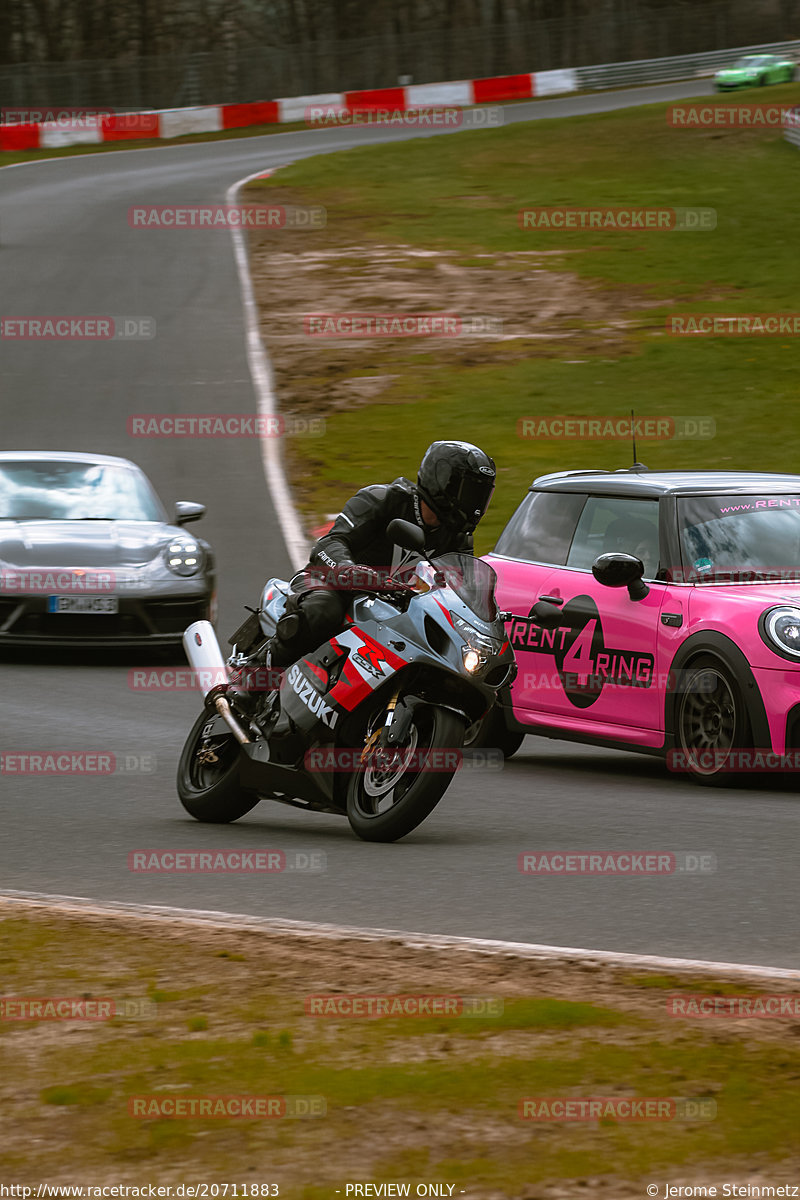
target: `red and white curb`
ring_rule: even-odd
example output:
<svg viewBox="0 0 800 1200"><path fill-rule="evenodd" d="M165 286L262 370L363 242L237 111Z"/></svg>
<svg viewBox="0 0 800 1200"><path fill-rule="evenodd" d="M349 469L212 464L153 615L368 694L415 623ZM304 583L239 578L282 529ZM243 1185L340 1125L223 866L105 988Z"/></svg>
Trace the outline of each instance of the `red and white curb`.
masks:
<svg viewBox="0 0 800 1200"><path fill-rule="evenodd" d="M44 109L15 112L14 122L0 124L0 151L21 151L136 140L167 139L265 124L303 122L312 110L360 113L382 110L392 113L430 108L465 107L536 98L577 90L577 74L573 68L481 79L309 95L252 103L208 106L129 113L88 114L75 117Z"/></svg>
<svg viewBox="0 0 800 1200"><path fill-rule="evenodd" d="M800 970L744 964L545 945L377 928L350 926L252 916L245 914L128 903L100 902L88 898L15 890L0 891L0 915L4 907L44 909L57 913L115 918L132 918L157 924L173 923L240 932L260 932L268 936L288 935L338 941L394 942L408 948L473 953L553 963L571 963L587 966L633 967L637 969L747 978L754 980L800 982Z"/></svg>

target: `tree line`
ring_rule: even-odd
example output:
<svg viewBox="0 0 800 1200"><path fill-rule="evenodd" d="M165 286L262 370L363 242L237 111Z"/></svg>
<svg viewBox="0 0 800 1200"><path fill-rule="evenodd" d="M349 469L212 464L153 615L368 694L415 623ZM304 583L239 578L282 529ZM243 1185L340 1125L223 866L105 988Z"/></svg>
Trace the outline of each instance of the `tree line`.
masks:
<svg viewBox="0 0 800 1200"><path fill-rule="evenodd" d="M708 37L725 37L729 45L800 37L800 0L402 0L218 0L3 0L3 16L0 22L0 63L58 63L95 59L128 59L155 56L225 52L233 54L255 47L292 49L322 45L345 52L347 43L369 42L399 49L408 39L431 37L444 55L449 40L463 42L482 35L508 42L521 36L528 54L535 54L537 34L553 36L557 24L570 33L564 44L581 61L611 61L609 56L634 57L684 52L683 46Z"/></svg>

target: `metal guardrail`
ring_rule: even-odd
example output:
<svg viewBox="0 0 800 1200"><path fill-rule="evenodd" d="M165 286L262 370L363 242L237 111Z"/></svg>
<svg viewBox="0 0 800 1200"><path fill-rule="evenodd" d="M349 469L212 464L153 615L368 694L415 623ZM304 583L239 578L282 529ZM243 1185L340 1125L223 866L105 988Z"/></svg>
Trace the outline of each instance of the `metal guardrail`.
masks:
<svg viewBox="0 0 800 1200"><path fill-rule="evenodd" d="M91 22L80 19L87 0L0 0L0 94L2 105L25 109L70 105L134 109L252 102L303 95L399 86L406 75L414 85L624 63L656 56L683 55L800 36L796 0L605 0L601 3L452 4L451 0L405 0L403 21L396 20L396 5L350 5L323 0L299 6L294 0L189 0L93 0ZM125 16L141 11L141 30ZM364 20L350 16L360 6Z"/></svg>
<svg viewBox="0 0 800 1200"><path fill-rule="evenodd" d="M117 62L0 65L0 91L6 105L22 108L72 105L108 107L136 111L204 104L239 103L308 93L289 78L303 73L292 58L273 49L260 48L236 57L235 65L216 54L193 54L181 60L178 56ZM568 78L568 84L557 89L587 91L705 78L747 54L778 54L800 62L800 39L673 56L549 70L543 74ZM385 66L378 69L381 79L369 86L387 87ZM795 141L797 131L793 128L789 140ZM340 81L335 90L347 90ZM35 102L27 96L39 96Z"/></svg>
<svg viewBox="0 0 800 1200"><path fill-rule="evenodd" d="M636 21L620 30L609 17L598 16L580 23L559 19L483 28L460 27L435 37L430 31L405 34L401 39L355 38L284 46L249 44L229 50L118 59L86 59L82 61L0 63L0 93L3 105L23 109L57 106L96 106L138 111L157 108L249 102L319 93L387 87L411 70L415 84L533 72L563 71L573 77L582 91L703 77L747 53L778 53L800 58L800 40L764 43L668 57L574 66L598 54L623 53L628 46L659 46L714 45L731 37L746 38L764 21L727 19L723 2L713 18L705 3L692 17L691 36L686 33L686 17L678 14L664 26Z"/></svg>
<svg viewBox="0 0 800 1200"><path fill-rule="evenodd" d="M800 148L800 107L796 107L784 116L784 139Z"/></svg>
<svg viewBox="0 0 800 1200"><path fill-rule="evenodd" d="M740 57L750 54L775 54L800 59L800 39L674 57L626 62L575 68L579 90L594 90L640 84L653 84L707 76L724 67L732 64Z"/></svg>

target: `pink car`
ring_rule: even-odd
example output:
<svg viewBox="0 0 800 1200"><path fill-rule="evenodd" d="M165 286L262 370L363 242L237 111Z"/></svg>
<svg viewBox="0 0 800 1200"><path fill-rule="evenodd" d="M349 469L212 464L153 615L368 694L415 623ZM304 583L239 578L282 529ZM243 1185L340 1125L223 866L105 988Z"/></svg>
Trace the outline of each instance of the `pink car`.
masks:
<svg viewBox="0 0 800 1200"><path fill-rule="evenodd" d="M685 772L702 782L723 782L740 773L800 768L800 475L721 471L650 472L638 465L622 472L570 471L537 478L486 559L497 572L497 605L515 615L506 625L520 671L499 710L487 720L480 741L501 744L510 755L528 733L663 755L672 770Z"/></svg>

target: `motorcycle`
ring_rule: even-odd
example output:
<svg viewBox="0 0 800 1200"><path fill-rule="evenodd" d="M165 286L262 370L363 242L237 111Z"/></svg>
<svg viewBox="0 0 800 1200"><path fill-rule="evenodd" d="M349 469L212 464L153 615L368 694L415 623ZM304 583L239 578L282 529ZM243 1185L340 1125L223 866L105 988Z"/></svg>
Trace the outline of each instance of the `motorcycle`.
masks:
<svg viewBox="0 0 800 1200"><path fill-rule="evenodd" d="M393 520L386 535L409 555L402 580L392 576L380 590L352 592L343 631L281 672L280 686L255 690L240 685L267 668L268 647L291 594L290 583L276 577L267 580L258 607L229 640L233 648L226 664L211 624L202 620L187 627L182 642L204 696L204 708L188 735L178 766L177 789L184 808L199 821L226 824L244 815L265 798L308 810L346 816L355 834L367 841L392 842L409 834L433 811L458 769L466 730L483 718L516 675L516 661L502 622L511 616L496 609L494 570L481 560L460 553L426 557L422 531L409 521Z"/></svg>

